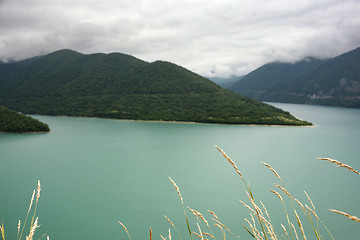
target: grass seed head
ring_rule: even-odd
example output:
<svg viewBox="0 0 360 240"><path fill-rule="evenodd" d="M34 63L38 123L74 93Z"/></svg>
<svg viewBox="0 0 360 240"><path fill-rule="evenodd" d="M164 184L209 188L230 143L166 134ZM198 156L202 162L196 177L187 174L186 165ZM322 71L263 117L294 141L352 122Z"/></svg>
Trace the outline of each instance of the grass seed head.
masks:
<svg viewBox="0 0 360 240"><path fill-rule="evenodd" d="M340 211L332 209L328 209L331 211L342 215L345 216L351 220L355 221L356 222L360 222L360 218L359 218L355 216L353 216L347 213Z"/></svg>
<svg viewBox="0 0 360 240"><path fill-rule="evenodd" d="M293 229L297 240L299 240L296 229L295 228L292 222L291 225Z"/></svg>
<svg viewBox="0 0 360 240"><path fill-rule="evenodd" d="M312 201L306 191L304 191L305 194L308 200L312 206L315 213L315 207Z"/></svg>
<svg viewBox="0 0 360 240"><path fill-rule="evenodd" d="M38 216L35 220L35 221L31 227L29 235L26 237L26 240L32 240L36 229L39 227L38 222Z"/></svg>
<svg viewBox="0 0 360 240"><path fill-rule="evenodd" d="M337 165L337 167L342 167L347 169L357 174L360 174L359 172L354 169L350 166L339 161L329 158L316 158L318 159L326 161L333 163Z"/></svg>
<svg viewBox="0 0 360 240"><path fill-rule="evenodd" d="M218 220L219 220L218 216L215 214L215 212L208 210L207 211L211 214Z"/></svg>
<svg viewBox="0 0 360 240"><path fill-rule="evenodd" d="M262 165L263 164L271 170L280 181L282 181L281 177L279 175L276 171L276 170L272 168L269 164L266 163L261 161Z"/></svg>
<svg viewBox="0 0 360 240"><path fill-rule="evenodd" d="M174 225L170 219L168 217L164 215L164 216L171 225L176 229L175 225Z"/></svg>
<svg viewBox="0 0 360 240"><path fill-rule="evenodd" d="M119 221L117 222L123 227L130 239L131 240L131 237L127 229L123 223Z"/></svg>
<svg viewBox="0 0 360 240"><path fill-rule="evenodd" d="M41 187L40 180L38 180L37 187L37 197L36 195L37 201L39 199L40 195Z"/></svg>
<svg viewBox="0 0 360 240"><path fill-rule="evenodd" d="M273 190L269 190L276 195L282 202L283 200L283 199L281 195L277 192Z"/></svg>
<svg viewBox="0 0 360 240"><path fill-rule="evenodd" d="M229 156L221 149L217 146L215 146L220 152L227 161L231 164L238 174L242 177L242 175L238 169L237 165L233 162Z"/></svg>
<svg viewBox="0 0 360 240"><path fill-rule="evenodd" d="M179 188L175 182L170 178L172 177L169 177L169 178L176 190L183 205L183 199L180 192Z"/></svg>

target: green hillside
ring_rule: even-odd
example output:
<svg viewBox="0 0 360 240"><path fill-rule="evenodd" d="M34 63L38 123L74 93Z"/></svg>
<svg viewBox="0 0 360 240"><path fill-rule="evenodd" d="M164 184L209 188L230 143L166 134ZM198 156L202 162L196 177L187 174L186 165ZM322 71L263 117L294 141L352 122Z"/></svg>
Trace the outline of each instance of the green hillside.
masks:
<svg viewBox="0 0 360 240"><path fill-rule="evenodd" d="M32 132L46 132L50 131L48 125L28 116L21 114L9 109L2 106L0 106L0 132L11 132L15 133Z"/></svg>
<svg viewBox="0 0 360 240"><path fill-rule="evenodd" d="M61 50L42 57L38 57L14 63L0 64L0 104L25 113L34 114L80 116L129 119L202 122L213 123L307 125L310 123L298 120L286 112L246 97L241 96L222 88L209 80L174 64L167 62L159 61L148 63L128 55L118 53L86 55L69 50Z"/></svg>
<svg viewBox="0 0 360 240"><path fill-rule="evenodd" d="M285 102L341 106L350 107L360 107L360 48L351 51L334 58L325 60L310 58L304 60L293 64L289 63L271 63L263 66L250 73L240 80L228 88L238 93L252 97L262 101Z"/></svg>

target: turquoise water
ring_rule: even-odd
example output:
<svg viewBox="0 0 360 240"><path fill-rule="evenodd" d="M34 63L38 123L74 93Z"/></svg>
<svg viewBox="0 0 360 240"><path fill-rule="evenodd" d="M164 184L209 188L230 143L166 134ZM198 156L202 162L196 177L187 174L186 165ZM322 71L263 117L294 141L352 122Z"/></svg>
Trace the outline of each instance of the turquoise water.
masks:
<svg viewBox="0 0 360 240"><path fill-rule="evenodd" d="M268 162L282 177L288 190L303 203L309 205L303 192L307 191L315 204L317 212L336 239L360 239L360 225L330 211L330 208L341 210L360 217L360 176L315 158L320 157L330 157L346 163L360 171L360 110L328 107L285 104L273 104L290 112L299 118L313 122L317 127L242 126L109 120L105 119L39 116L35 117L49 124L52 131L46 134L0 134L0 220L4 221L7 239L16 239L17 222L24 219L32 192L39 178L43 184L37 213L41 226L37 231L38 238L45 233L52 239L127 239L126 234L116 220L122 221L127 227L133 239L147 239L150 226L155 239L160 239L160 234L166 236L170 226L163 215L170 218L182 233L184 239L188 238L182 207L176 191L168 179L170 175L179 186L186 205L199 211L211 222L211 216L206 210L214 210L223 223L243 239L251 239L243 227L245 217L249 219L249 211L239 203L239 199L248 203L243 183L234 170L213 146L218 145L232 158L250 184L256 198L265 204L280 235L282 234L280 223L286 224L281 203L268 189L277 190L273 183L279 183L275 177L260 161ZM187 211L193 231L197 231L194 217ZM307 226L307 220L298 208L303 224ZM176 231L171 228L173 239L178 239ZM315 239L308 228L308 239ZM235 239L231 234L227 234L227 239ZM218 234L217 228L213 226L213 233ZM331 239L324 233L324 239Z"/></svg>

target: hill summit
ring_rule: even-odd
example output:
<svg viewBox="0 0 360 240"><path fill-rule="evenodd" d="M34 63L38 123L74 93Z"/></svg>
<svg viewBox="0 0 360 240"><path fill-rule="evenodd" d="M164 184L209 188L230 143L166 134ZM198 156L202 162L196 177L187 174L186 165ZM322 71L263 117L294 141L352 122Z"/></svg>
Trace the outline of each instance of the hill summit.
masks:
<svg viewBox="0 0 360 240"><path fill-rule="evenodd" d="M79 116L125 119L198 122L211 123L256 124L309 125L310 123L296 119L287 112L222 88L209 80L170 62L158 61L149 63L131 56L119 53L101 54L83 54L70 50L61 50L47 55L32 58L17 62L0 64L0 104L21 112L31 114Z"/></svg>

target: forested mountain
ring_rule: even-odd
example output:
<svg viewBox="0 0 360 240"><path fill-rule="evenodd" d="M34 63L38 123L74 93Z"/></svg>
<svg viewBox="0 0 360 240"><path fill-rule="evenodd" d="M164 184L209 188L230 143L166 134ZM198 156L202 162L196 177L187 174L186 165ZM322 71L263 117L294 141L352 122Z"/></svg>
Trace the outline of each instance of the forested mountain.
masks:
<svg viewBox="0 0 360 240"><path fill-rule="evenodd" d="M243 77L244 76L232 76L228 78L216 77L209 77L209 79L219 85L224 88L226 88L232 85Z"/></svg>
<svg viewBox="0 0 360 240"><path fill-rule="evenodd" d="M87 55L69 50L61 50L50 54L13 63L0 64L0 104L24 113L34 114L80 116L129 119L202 122L215 123L270 124L305 125L309 123L298 120L286 112L222 88L209 80L172 63L160 61L149 63L128 55L118 53L104 54L93 54Z"/></svg>
<svg viewBox="0 0 360 240"><path fill-rule="evenodd" d="M238 93L252 97L262 101L284 102L342 106L349 107L360 107L360 47L354 50L331 59L323 60L309 58L293 64L289 63L271 63L263 66L250 73L240 80L228 88Z"/></svg>
<svg viewBox="0 0 360 240"><path fill-rule="evenodd" d="M46 132L50 131L50 130L47 124L41 122L29 116L22 114L16 112L7 108L0 106L0 132L11 132L15 133L32 132Z"/></svg>

